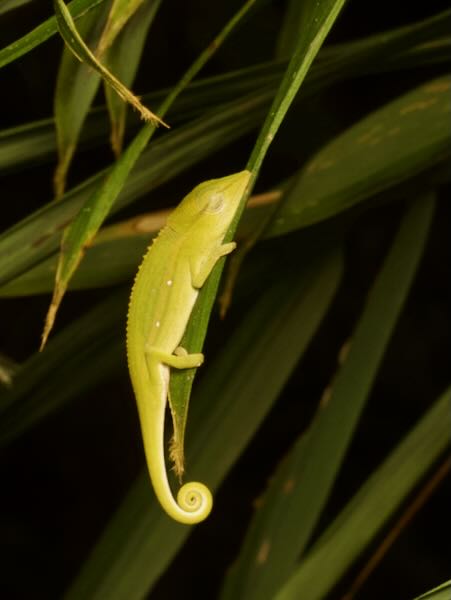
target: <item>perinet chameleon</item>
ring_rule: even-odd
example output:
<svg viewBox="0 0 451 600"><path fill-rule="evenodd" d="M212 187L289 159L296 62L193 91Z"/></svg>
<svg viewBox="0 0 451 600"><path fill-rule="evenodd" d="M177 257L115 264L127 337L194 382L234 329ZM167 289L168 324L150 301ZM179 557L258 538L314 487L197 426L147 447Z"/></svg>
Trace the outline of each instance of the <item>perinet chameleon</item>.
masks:
<svg viewBox="0 0 451 600"><path fill-rule="evenodd" d="M169 516L182 523L193 524L205 519L212 509L212 495L203 483L191 482L181 486L175 501L168 482L164 448L164 421L169 389L170 367L181 369L197 367L203 363L203 354L189 354L179 346L198 294L219 258L233 251L235 242L223 243L224 237L230 225L251 175L249 171L243 171L229 176L204 182L191 191L169 217L166 226L162 229L145 256L136 277L130 299L127 327L127 350L129 370L138 408L148 469L154 490L160 503Z"/></svg>

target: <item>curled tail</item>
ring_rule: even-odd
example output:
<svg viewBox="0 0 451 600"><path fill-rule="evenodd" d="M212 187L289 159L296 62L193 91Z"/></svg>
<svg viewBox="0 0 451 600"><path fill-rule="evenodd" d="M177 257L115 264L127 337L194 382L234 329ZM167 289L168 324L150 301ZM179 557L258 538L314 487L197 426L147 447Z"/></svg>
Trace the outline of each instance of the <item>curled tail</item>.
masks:
<svg viewBox="0 0 451 600"><path fill-rule="evenodd" d="M175 520L181 523L190 525L199 523L208 517L211 511L213 503L212 495L208 487L199 482L189 482L183 485L179 490L177 494L177 500L175 500L169 485L164 457L164 447L161 443L161 452L155 453L155 446L148 450L146 446L146 454L148 467L150 476L155 493L161 505L168 515Z"/></svg>
<svg viewBox="0 0 451 600"><path fill-rule="evenodd" d="M199 482L190 482L183 485L178 492L177 497L177 516L171 513L173 518L187 524L193 524L201 522L208 516L211 511L213 502L210 490L203 484Z"/></svg>
<svg viewBox="0 0 451 600"><path fill-rule="evenodd" d="M166 467L164 447L164 428L165 406L164 402L160 402L158 408L154 407L150 414L146 415L142 407L149 404L141 405L141 422L145 451L149 473L155 493L162 507L171 518L183 524L196 524L207 518L211 511L213 503L212 495L208 487L199 482L188 482L179 489L176 501L169 484Z"/></svg>

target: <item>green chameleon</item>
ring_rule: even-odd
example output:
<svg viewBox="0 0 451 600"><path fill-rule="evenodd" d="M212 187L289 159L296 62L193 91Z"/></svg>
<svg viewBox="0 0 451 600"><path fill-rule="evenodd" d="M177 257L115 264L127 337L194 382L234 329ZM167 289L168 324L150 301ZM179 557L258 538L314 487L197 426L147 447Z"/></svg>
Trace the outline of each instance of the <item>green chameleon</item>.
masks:
<svg viewBox="0 0 451 600"><path fill-rule="evenodd" d="M193 524L205 519L212 509L212 497L208 488L200 482L190 482L181 487L175 500L168 482L164 446L164 421L169 389L170 368L185 369L199 367L205 358L202 353L190 354L179 346L187 325L198 294L219 258L232 252L236 246L235 242L223 243L224 237L232 221L251 175L249 171L243 171L229 176L204 182L187 195L169 217L166 226L162 229L145 256L136 277L130 299L127 328L127 350L130 375L137 402L149 474L158 500L169 516L182 523Z"/></svg>

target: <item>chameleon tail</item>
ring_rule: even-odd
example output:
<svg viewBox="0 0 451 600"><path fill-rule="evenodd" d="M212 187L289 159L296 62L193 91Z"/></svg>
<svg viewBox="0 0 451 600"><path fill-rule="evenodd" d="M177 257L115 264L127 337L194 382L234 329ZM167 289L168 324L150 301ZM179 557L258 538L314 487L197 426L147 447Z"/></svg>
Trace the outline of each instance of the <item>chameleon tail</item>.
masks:
<svg viewBox="0 0 451 600"><path fill-rule="evenodd" d="M160 401L154 405L147 418L145 414L141 414L141 421L145 451L149 473L155 493L162 507L170 517L179 522L190 525L198 523L206 519L212 509L213 501L211 492L205 485L199 482L188 482L179 489L176 501L173 495L168 481L165 458L164 435L165 403ZM140 403L142 408L150 405L147 403Z"/></svg>

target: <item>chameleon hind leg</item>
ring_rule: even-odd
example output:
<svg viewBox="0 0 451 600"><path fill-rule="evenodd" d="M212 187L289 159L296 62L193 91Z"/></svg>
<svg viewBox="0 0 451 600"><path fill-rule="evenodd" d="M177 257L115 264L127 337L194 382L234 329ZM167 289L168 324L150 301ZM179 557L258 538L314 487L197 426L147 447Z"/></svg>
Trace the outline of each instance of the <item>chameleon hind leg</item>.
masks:
<svg viewBox="0 0 451 600"><path fill-rule="evenodd" d="M149 347L146 352L147 360L147 365L151 379L158 380L158 366L163 364L178 369L187 369L199 367L203 363L204 355L199 353L188 354L186 350L182 347L177 347L173 354L166 353L155 347ZM173 434L170 446L170 456L173 463L175 472L180 482L184 472L184 427L181 423L186 417L186 411L183 419L180 414L180 408L176 409L172 401L169 386L166 390L166 399L169 403L173 426ZM161 427L164 428L164 416L162 413L161 418ZM184 410L187 411L187 405Z"/></svg>
<svg viewBox="0 0 451 600"><path fill-rule="evenodd" d="M204 355L201 353L196 353L188 354L184 348L180 347L176 348L175 352L172 354L165 352L156 347L150 347L146 349L147 364L150 371L151 371L153 366L159 363L162 363L171 367L179 369L186 369L198 367L202 365L204 360Z"/></svg>

